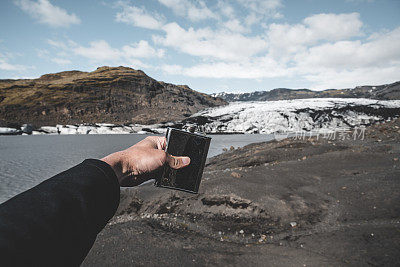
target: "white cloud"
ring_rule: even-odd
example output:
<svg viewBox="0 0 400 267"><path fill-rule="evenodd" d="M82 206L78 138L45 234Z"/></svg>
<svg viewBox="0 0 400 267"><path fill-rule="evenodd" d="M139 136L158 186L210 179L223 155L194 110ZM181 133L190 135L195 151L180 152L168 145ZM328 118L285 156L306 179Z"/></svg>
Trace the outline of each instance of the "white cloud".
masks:
<svg viewBox="0 0 400 267"><path fill-rule="evenodd" d="M157 57L162 58L166 52L162 49L155 49L151 46L149 45L147 41L142 40L137 43L132 44L123 46L122 50L126 56L131 57L148 58L153 57Z"/></svg>
<svg viewBox="0 0 400 267"><path fill-rule="evenodd" d="M360 14L355 12L356 13L338 14L319 14L308 17L304 20L304 24L307 25L309 31L308 33L312 36L308 36L311 42L317 40L339 40L348 38L360 35L360 30L363 24L360 18Z"/></svg>
<svg viewBox="0 0 400 267"><path fill-rule="evenodd" d="M145 9L141 7L131 6L123 2L118 2L118 6L122 7L122 12L117 13L116 17L116 21L125 23L130 24L134 26L144 28L156 30L156 29L160 29L163 24L164 18L160 15L156 13L150 15Z"/></svg>
<svg viewBox="0 0 400 267"><path fill-rule="evenodd" d="M165 36L154 36L153 38L155 42L174 48L184 53L191 55L232 61L239 60L255 55L267 49L267 45L266 41L258 37L247 37L240 34L221 31L214 31L208 28L204 28L196 30L192 28L185 30L176 23L169 23L162 28L166 32Z"/></svg>
<svg viewBox="0 0 400 267"><path fill-rule="evenodd" d="M73 55L85 58L96 64L103 64L122 65L133 66L134 68L141 67L150 67L137 58L163 58L165 51L162 49L156 49L149 45L147 41L142 40L136 43L133 43L129 45L125 45L120 48L114 48L109 43L104 40L101 40L90 42L88 46L82 46L70 40L63 42L51 40L47 40L48 44L56 48L59 55L67 55L65 54ZM67 64L71 64L70 60L63 58L55 58L50 60L60 65Z"/></svg>
<svg viewBox="0 0 400 267"><path fill-rule="evenodd" d="M205 64L201 64L189 68L182 71L188 76L195 77L225 78L255 79L266 78L282 77L290 74L288 70L279 66L279 63L268 57L261 57L250 61L240 62L222 62Z"/></svg>
<svg viewBox="0 0 400 267"><path fill-rule="evenodd" d="M193 21L198 21L206 19L217 19L218 15L209 9L206 5L204 1L200 0L195 1L187 0L158 0L159 2L167 7L172 9L175 14L181 16L186 17Z"/></svg>
<svg viewBox="0 0 400 267"><path fill-rule="evenodd" d="M9 58L10 56L6 53L4 54L0 53L0 70L9 71L23 71L28 69L32 69L34 67L22 65L9 63Z"/></svg>
<svg viewBox="0 0 400 267"><path fill-rule="evenodd" d="M242 25L239 20L235 19L231 19L223 23L223 27L233 32L237 32L242 33L249 32L250 29L247 28Z"/></svg>
<svg viewBox="0 0 400 267"><path fill-rule="evenodd" d="M284 16L277 10L282 7L283 7L282 0L237 0L239 4L241 4L243 8L248 10L249 12L245 19L245 23L250 26L257 23L271 18L278 19Z"/></svg>
<svg viewBox="0 0 400 267"><path fill-rule="evenodd" d="M292 25L288 24L278 24L274 23L269 26L267 33L271 48L270 53L277 57L290 57L294 54L301 52L308 46L315 44L320 41L337 41L361 35L361 31L362 23L358 13L351 13L349 14L319 14L308 17L300 24L296 24Z"/></svg>
<svg viewBox="0 0 400 267"><path fill-rule="evenodd" d="M165 65L161 67L163 71L169 74L179 74L192 77L211 78L228 78L251 79L269 78L286 76L291 75L290 71L283 66L278 62L269 57L265 56L239 62L215 62L203 63L187 68L177 65Z"/></svg>
<svg viewBox="0 0 400 267"><path fill-rule="evenodd" d="M92 60L98 62L116 60L114 59L120 58L121 55L119 50L111 47L107 42L103 40L98 40L100 41L95 41L91 42L89 47L79 46L73 47L72 50L75 54Z"/></svg>
<svg viewBox="0 0 400 267"><path fill-rule="evenodd" d="M43 49L36 49L37 55L39 57L62 66L65 65L71 64L72 63L71 59L66 58L70 56L70 54L68 54L64 51L60 51L57 53L57 57L56 57L49 52L49 50ZM46 41L54 47L58 47L61 45L64 49L68 49L66 45L61 43L62 42L57 42L52 40L48 40Z"/></svg>
<svg viewBox="0 0 400 267"><path fill-rule="evenodd" d="M172 75L179 75L183 74L183 67L179 65L174 64L172 65L165 64L161 66L161 69L166 73Z"/></svg>
<svg viewBox="0 0 400 267"><path fill-rule="evenodd" d="M349 68L372 67L386 66L400 62L400 51L399 47L400 39L400 26L399 28L373 39L363 42L359 40L353 41L340 41L333 43L329 43L312 47L305 52L297 55L295 59L300 67L317 66L331 68Z"/></svg>
<svg viewBox="0 0 400 267"><path fill-rule="evenodd" d="M218 8L220 13L225 16L231 19L233 19L235 15L235 11L233 7L225 0L218 0L217 5Z"/></svg>
<svg viewBox="0 0 400 267"><path fill-rule="evenodd" d="M263 13L283 7L282 0L239 0L237 1L245 7L255 12L259 13Z"/></svg>
<svg viewBox="0 0 400 267"><path fill-rule="evenodd" d="M36 19L41 23L46 24L53 27L67 27L73 24L78 24L82 21L74 14L70 14L65 10L52 4L47 0L40 0L36 1L26 0L15 0L14 3L24 11L32 17Z"/></svg>
<svg viewBox="0 0 400 267"><path fill-rule="evenodd" d="M55 63L59 65L67 65L72 63L69 59L59 58L51 58L50 60Z"/></svg>
<svg viewBox="0 0 400 267"><path fill-rule="evenodd" d="M119 49L111 47L105 40L92 41L88 47L78 45L72 48L74 54L88 59L92 62L101 65L105 65L109 64L114 65L125 65L132 66L135 68L144 68L149 66L136 58L132 55L130 50L131 46L124 46L123 48ZM136 47L132 47L133 50Z"/></svg>
<svg viewBox="0 0 400 267"><path fill-rule="evenodd" d="M400 65L381 68L379 67L371 67L354 69L350 70L330 69L325 70L314 74L307 74L304 76L308 81L313 82L311 89L320 90L335 88L353 88L359 85L378 85L390 83L400 80Z"/></svg>
<svg viewBox="0 0 400 267"><path fill-rule="evenodd" d="M162 69L165 72L169 74L179 74L191 77L202 78L214 78L218 79L223 78L253 79L270 78L288 76L292 75L291 74L290 70L286 69L277 62L268 57L260 57L253 60L238 62L225 62L203 63L187 68L177 65L164 65Z"/></svg>
<svg viewBox="0 0 400 267"><path fill-rule="evenodd" d="M381 34L375 34L364 42L359 40L351 41L340 41L333 43L329 43L311 47L304 52L295 56L296 72L301 75L305 75L307 79L315 83L315 88L344 87L352 87L358 84L374 84L385 83L400 80L400 50L398 46L400 42L400 26L392 31Z"/></svg>
<svg viewBox="0 0 400 267"><path fill-rule="evenodd" d="M156 57L160 58L164 56L164 50L160 49L155 49L149 45L147 41L140 41L137 43L133 43L130 45L126 45L119 49L111 47L105 40L100 40L91 42L89 47L80 46L78 45L73 47L72 50L75 54L88 58L94 61L110 61L118 59L118 60L126 58L128 59L137 58L147 58Z"/></svg>
<svg viewBox="0 0 400 267"><path fill-rule="evenodd" d="M57 48L62 50L66 50L70 47L77 46L77 45L74 41L70 40L68 40L65 42L58 41L50 39L47 39L46 42L50 45Z"/></svg>
<svg viewBox="0 0 400 267"><path fill-rule="evenodd" d="M0 70L11 71L13 71L24 70L28 68L25 66L13 64L8 63L5 59L1 59L0 57Z"/></svg>
<svg viewBox="0 0 400 267"><path fill-rule="evenodd" d="M162 70L169 74L178 74L191 77L214 78L218 79L223 78L259 79L280 77L285 78L302 78L309 81L312 89L341 88L347 88L362 84L382 84L400 80L400 50L398 46L400 42L400 27L393 30L380 33L374 33L366 38L361 31L362 24L357 13L349 14L320 14L304 19L302 24L291 25L283 24L283 28L276 24L271 28L267 40L257 37L251 37L260 40L265 49L255 45L253 50L247 41L251 39L240 34L230 34L231 39L223 37L229 43L239 44L237 46L230 47L218 39L220 32L207 29L193 30L195 29L184 30L176 24L170 24L165 27L166 36L157 40L165 45L175 47L180 51L192 55L201 56L199 63L190 67L185 67L177 65L163 65ZM323 32L321 25L327 26L335 21L341 27L332 26L327 32ZM275 52L278 47L284 51L278 57ZM241 51L239 47L244 47L248 51ZM242 43L236 40L244 39Z"/></svg>

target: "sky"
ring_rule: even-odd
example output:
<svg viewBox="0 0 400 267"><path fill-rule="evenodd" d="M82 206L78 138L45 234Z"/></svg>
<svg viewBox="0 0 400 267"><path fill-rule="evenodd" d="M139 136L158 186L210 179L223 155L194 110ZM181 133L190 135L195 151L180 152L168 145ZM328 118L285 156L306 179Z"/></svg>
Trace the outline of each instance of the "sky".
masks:
<svg viewBox="0 0 400 267"><path fill-rule="evenodd" d="M350 88L360 85L377 85L390 83L400 80L400 0L212 0L139 0L133 1L89 0L0 0L0 79L37 78L44 74L70 70L92 71L101 66L126 66L141 70L157 80L177 84L185 84L198 91L206 93L227 92L247 92L277 88L307 88L318 90L333 88Z"/></svg>

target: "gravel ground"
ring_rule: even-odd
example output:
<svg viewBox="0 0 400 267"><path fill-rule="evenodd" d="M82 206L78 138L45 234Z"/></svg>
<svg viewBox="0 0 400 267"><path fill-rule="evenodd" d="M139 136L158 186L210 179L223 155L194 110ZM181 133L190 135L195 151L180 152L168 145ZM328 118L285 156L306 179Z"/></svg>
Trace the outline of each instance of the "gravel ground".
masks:
<svg viewBox="0 0 400 267"><path fill-rule="evenodd" d="M191 266L201 265L240 266L244 265L257 266L361 266L372 265L399 266L400 259L400 119L376 125L366 128L365 138L341 140L343 136L336 136L335 141L320 137L302 140L287 139L280 141L253 144L224 153L209 160L204 173L200 193L196 195L154 187L150 184L122 191L120 207L116 215L99 235L94 246L84 262L84 266L102 265Z"/></svg>

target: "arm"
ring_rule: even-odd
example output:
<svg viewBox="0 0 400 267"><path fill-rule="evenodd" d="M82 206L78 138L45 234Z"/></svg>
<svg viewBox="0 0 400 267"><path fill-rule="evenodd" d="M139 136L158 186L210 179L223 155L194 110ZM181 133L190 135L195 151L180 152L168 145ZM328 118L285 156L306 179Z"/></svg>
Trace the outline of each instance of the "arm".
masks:
<svg viewBox="0 0 400 267"><path fill-rule="evenodd" d="M2 264L11 265L79 265L90 250L98 234L114 214L119 204L120 185L127 186L133 186L153 177L165 162L177 169L186 166L190 160L184 157L175 157L167 155L163 150L165 146L165 138L157 137L149 137L124 151L114 153L100 160L89 159L74 167L53 177L0 205L0 258Z"/></svg>
<svg viewBox="0 0 400 267"><path fill-rule="evenodd" d="M54 264L79 265L90 249L97 235L113 215L119 205L119 185L112 169L104 162L92 159L86 160L80 164L47 180L33 188L7 201L0 206L0 256L2 263L6 262L12 265L49 265Z"/></svg>

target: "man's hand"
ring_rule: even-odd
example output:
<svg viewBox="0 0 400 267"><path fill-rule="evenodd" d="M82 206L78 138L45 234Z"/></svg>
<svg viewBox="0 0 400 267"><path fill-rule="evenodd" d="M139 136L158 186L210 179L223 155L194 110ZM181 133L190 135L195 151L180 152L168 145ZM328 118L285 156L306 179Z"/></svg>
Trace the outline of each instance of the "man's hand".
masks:
<svg viewBox="0 0 400 267"><path fill-rule="evenodd" d="M164 150L166 146L166 137L150 136L125 150L113 153L101 159L103 161L109 164L113 169L117 176L120 186L136 186L150 179L154 179L161 168L167 162L172 168L177 169L187 166L190 162L190 157L182 157L172 156L166 153Z"/></svg>

